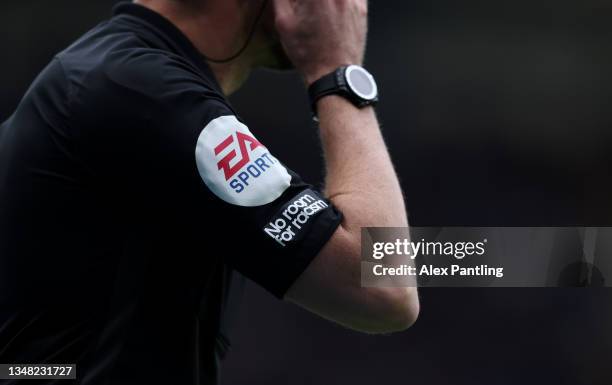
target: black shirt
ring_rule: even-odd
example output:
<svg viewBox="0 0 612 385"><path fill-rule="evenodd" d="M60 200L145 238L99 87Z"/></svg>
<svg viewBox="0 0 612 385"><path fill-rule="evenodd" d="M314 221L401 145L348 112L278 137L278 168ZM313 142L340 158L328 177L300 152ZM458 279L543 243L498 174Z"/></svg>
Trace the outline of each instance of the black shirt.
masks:
<svg viewBox="0 0 612 385"><path fill-rule="evenodd" d="M12 117L0 127L0 363L77 363L78 384L207 384L217 382L217 363L224 344L223 319L231 273L236 270L281 298L332 235L341 220L341 214L313 188L278 161L237 116L225 98L205 61L186 37L166 19L140 5L119 4L112 19L93 29L56 57L32 84Z"/></svg>

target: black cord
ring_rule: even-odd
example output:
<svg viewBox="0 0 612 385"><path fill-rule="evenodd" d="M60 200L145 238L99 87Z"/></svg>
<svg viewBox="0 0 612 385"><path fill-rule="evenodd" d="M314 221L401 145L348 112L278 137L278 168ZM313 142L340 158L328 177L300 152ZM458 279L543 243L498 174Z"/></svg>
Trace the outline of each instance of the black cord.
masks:
<svg viewBox="0 0 612 385"><path fill-rule="evenodd" d="M257 29L258 24L263 16L265 10L269 0L264 0L258 15L257 16L250 31L244 44L236 53L225 59L214 59L207 56L203 54L201 55L207 60L214 63L226 63L234 60L244 53L245 49L246 50L253 38Z"/></svg>

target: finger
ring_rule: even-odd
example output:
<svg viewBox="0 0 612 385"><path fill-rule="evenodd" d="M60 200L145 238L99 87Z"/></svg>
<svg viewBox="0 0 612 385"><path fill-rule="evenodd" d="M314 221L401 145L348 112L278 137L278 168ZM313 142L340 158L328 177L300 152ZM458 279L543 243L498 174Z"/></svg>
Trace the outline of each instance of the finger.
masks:
<svg viewBox="0 0 612 385"><path fill-rule="evenodd" d="M293 0L273 0L274 11L277 19L287 20L293 17L294 10L293 9Z"/></svg>

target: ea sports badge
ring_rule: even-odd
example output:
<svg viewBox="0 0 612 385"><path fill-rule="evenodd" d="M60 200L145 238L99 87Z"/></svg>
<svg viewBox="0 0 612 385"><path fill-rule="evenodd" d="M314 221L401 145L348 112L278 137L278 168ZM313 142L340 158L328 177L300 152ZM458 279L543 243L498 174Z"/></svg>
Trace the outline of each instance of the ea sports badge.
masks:
<svg viewBox="0 0 612 385"><path fill-rule="evenodd" d="M284 166L255 138L246 125L242 124L235 116L223 116L213 120L203 129L198 138L195 154L197 167L200 175L207 187L217 196L227 202L235 205L252 207L264 205L273 202L290 186L291 177Z"/></svg>

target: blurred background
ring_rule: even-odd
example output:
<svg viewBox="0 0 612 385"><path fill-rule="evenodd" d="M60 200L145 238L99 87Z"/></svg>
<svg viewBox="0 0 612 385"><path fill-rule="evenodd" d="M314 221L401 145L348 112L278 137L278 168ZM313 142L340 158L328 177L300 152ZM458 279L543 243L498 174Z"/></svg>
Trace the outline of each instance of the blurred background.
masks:
<svg viewBox="0 0 612 385"><path fill-rule="evenodd" d="M377 77L381 90L380 119L406 193L411 223L416 226L468 225L473 226L612 226L612 49L612 3L601 0L460 1L448 0L371 0L371 31L367 66ZM341 328L275 299L249 283L234 324L233 347L224 363L223 384L376 384L475 385L536 384L606 385L612 384L612 289L421 289L422 317L410 331L394 336L364 336ZM0 3L0 40L3 50L0 75L0 121L7 119L36 75L56 53L109 14L114 1L39 0L5 0ZM232 101L253 132L284 162L314 184L322 181L322 165L316 130L310 121L307 97L296 75L258 71Z"/></svg>

